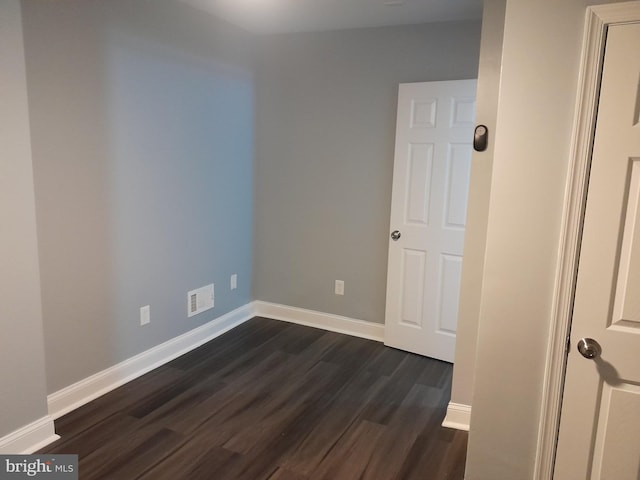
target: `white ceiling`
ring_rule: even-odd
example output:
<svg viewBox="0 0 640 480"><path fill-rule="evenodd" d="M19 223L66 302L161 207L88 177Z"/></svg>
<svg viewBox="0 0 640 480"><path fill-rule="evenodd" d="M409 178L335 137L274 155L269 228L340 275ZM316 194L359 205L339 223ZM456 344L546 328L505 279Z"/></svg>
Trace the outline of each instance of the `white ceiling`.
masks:
<svg viewBox="0 0 640 480"><path fill-rule="evenodd" d="M477 19L481 18L482 0L180 0L202 10L210 12L228 21L254 33L277 33L332 30L425 23L429 22Z"/></svg>

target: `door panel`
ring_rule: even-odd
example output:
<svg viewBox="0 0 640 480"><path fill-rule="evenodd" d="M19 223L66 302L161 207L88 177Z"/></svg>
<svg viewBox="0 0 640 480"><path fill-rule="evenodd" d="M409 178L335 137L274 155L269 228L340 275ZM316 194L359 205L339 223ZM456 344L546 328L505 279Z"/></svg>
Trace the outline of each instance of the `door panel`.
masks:
<svg viewBox="0 0 640 480"><path fill-rule="evenodd" d="M426 253L422 251L403 249L402 253L403 257L402 292L403 292L402 305L402 309L400 321L404 326L422 328L423 293L426 263Z"/></svg>
<svg viewBox="0 0 640 480"><path fill-rule="evenodd" d="M615 289L614 300L614 309L611 326L635 328L640 328L640 295L636 294L640 291L640 235L633 234L640 231L639 217L640 213L639 203L640 199L640 159L631 159L629 173L629 193L626 208L627 212L622 231L622 240L618 276Z"/></svg>
<svg viewBox="0 0 640 480"><path fill-rule="evenodd" d="M462 255L454 255L442 254L440 258L440 296L438 306L438 333L446 335L455 335L457 330L458 307L462 269Z"/></svg>
<svg viewBox="0 0 640 480"><path fill-rule="evenodd" d="M640 478L640 457L638 447L638 436L640 432L640 388L632 385L626 385L621 388L610 388L607 384L603 397L603 404L601 408L601 417L598 422L601 432L596 439L594 459L596 472L600 472L600 476L594 478L611 479L633 479Z"/></svg>
<svg viewBox="0 0 640 480"><path fill-rule="evenodd" d="M398 230L402 236L396 241L390 241L388 272L385 343L394 347L452 362L454 355L462 258L469 186L475 107L476 80L404 84L400 86L399 93L392 199L391 230Z"/></svg>
<svg viewBox="0 0 640 480"><path fill-rule="evenodd" d="M444 228L464 229L466 220L471 166L472 148L470 144L451 144L449 150L447 165L448 166L447 177L447 192L444 217L445 221Z"/></svg>
<svg viewBox="0 0 640 480"><path fill-rule="evenodd" d="M433 144L409 144L409 173L407 176L407 194L405 218L405 223L428 225L429 221L429 210L432 168L433 154Z"/></svg>
<svg viewBox="0 0 640 480"><path fill-rule="evenodd" d="M640 473L640 270L640 130L637 124L637 109L639 104L640 60L640 23L611 26L608 31L585 217L571 331L571 349L568 359L555 473L555 480L589 479L594 480L638 480ZM602 354L594 359L584 358L576 348L581 338L594 338L602 347Z"/></svg>

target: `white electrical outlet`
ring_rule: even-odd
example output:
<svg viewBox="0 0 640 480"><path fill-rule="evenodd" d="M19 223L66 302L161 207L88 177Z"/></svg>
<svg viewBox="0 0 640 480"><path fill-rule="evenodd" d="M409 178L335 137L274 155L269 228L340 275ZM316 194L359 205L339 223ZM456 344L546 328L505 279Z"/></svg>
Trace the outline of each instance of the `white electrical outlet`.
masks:
<svg viewBox="0 0 640 480"><path fill-rule="evenodd" d="M189 292L188 291L187 306L188 317L191 317L214 307L214 283Z"/></svg>
<svg viewBox="0 0 640 480"><path fill-rule="evenodd" d="M142 326L150 323L150 305L147 305L140 308L140 325Z"/></svg>
<svg viewBox="0 0 640 480"><path fill-rule="evenodd" d="M232 274L230 278L230 289L233 290L237 289L237 274Z"/></svg>
<svg viewBox="0 0 640 480"><path fill-rule="evenodd" d="M344 281L340 280L336 280L335 283L335 294L338 295L344 295Z"/></svg>

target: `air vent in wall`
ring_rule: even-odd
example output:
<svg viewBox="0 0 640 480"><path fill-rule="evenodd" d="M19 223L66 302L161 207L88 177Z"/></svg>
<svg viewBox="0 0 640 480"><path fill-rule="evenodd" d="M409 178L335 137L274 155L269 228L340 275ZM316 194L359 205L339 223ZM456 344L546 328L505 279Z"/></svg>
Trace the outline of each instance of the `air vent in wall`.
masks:
<svg viewBox="0 0 640 480"><path fill-rule="evenodd" d="M189 292L188 293L188 317L191 317L214 307L214 283Z"/></svg>

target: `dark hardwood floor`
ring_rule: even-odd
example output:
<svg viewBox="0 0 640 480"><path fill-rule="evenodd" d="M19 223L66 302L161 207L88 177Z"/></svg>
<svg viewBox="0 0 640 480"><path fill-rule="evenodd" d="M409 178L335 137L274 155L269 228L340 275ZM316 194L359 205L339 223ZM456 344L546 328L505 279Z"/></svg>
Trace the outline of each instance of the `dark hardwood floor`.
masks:
<svg viewBox="0 0 640 480"><path fill-rule="evenodd" d="M463 480L467 433L440 427L450 395L452 365L386 347L380 343L263 318L254 318L211 342L95 400L55 421L56 431L62 438L39 453L79 453L80 479L94 479L162 479L331 480L370 479Z"/></svg>

